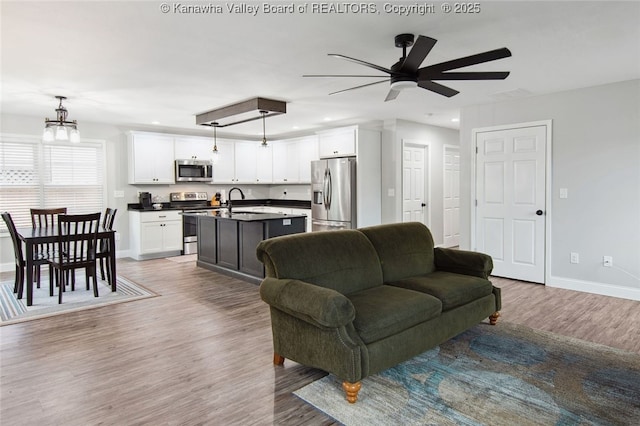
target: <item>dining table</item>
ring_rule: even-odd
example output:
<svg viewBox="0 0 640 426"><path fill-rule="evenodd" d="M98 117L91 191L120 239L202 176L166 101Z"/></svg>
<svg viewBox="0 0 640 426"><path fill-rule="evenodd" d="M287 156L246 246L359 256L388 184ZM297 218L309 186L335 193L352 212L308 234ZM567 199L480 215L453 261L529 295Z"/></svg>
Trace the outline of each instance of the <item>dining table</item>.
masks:
<svg viewBox="0 0 640 426"><path fill-rule="evenodd" d="M59 240L59 231L57 226L50 226L46 227L40 227L18 228L16 229L18 237L25 245L26 289L27 306L32 306L33 302L33 274L34 266L33 262L34 256L34 248L41 244L54 243ZM107 240L110 253L115 254L115 230L111 229L106 229L100 226L97 234L98 240L103 239ZM110 284L112 292L116 292L116 264L115 260L108 263L110 270ZM22 293L19 293L17 299L22 299Z"/></svg>

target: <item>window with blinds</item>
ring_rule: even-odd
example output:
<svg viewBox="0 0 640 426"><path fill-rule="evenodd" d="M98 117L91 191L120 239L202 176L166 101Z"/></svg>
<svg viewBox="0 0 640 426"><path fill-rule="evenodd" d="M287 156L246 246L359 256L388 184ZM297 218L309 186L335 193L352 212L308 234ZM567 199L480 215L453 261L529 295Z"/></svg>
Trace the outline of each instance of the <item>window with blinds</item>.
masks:
<svg viewBox="0 0 640 426"><path fill-rule="evenodd" d="M1 135L0 142L0 210L10 212L17 227L31 227L30 208L46 208L67 207L68 214L79 214L104 211L105 190L104 179L104 142L84 142L77 144L58 142L43 142L33 138ZM4 221L0 225L0 232L7 232Z"/></svg>

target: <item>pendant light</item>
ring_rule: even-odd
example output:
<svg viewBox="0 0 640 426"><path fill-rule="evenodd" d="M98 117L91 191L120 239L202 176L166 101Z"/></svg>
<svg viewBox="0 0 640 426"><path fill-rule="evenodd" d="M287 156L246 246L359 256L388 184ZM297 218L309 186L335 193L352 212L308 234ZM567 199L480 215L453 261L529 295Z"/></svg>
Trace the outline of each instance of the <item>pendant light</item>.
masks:
<svg viewBox="0 0 640 426"><path fill-rule="evenodd" d="M263 132L263 137L261 145L262 148L267 148L268 146L266 137L265 126L265 118L268 111L262 110L259 111L262 116Z"/></svg>
<svg viewBox="0 0 640 426"><path fill-rule="evenodd" d="M67 98L63 96L55 96L59 101L59 105L56 111L56 120L45 119L45 128L43 134L43 141L47 142L58 141L66 141L68 140L74 143L81 142L76 120L70 121L67 120L68 112L61 102Z"/></svg>
<svg viewBox="0 0 640 426"><path fill-rule="evenodd" d="M212 126L214 129L214 146L213 146L211 159L213 164L217 164L219 158L219 154L217 144L217 131L218 123L213 121Z"/></svg>

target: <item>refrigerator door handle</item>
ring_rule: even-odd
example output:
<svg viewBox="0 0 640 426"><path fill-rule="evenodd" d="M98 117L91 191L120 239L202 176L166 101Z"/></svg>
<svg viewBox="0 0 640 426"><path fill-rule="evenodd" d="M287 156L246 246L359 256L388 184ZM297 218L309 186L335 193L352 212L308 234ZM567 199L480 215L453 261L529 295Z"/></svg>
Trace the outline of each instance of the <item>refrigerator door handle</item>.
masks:
<svg viewBox="0 0 640 426"><path fill-rule="evenodd" d="M323 179L323 201L324 209L326 210L328 209L327 202L328 204L327 195L327 169L325 169Z"/></svg>
<svg viewBox="0 0 640 426"><path fill-rule="evenodd" d="M332 201L332 178L330 169L327 170L328 176L328 192L327 196L328 200L328 209L332 208L331 207Z"/></svg>

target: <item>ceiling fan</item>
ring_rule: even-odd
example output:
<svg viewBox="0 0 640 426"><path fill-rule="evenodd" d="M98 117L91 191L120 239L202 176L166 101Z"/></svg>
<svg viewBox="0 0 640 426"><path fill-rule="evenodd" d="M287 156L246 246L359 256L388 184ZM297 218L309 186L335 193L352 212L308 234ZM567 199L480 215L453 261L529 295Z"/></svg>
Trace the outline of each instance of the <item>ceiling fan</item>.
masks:
<svg viewBox="0 0 640 426"><path fill-rule="evenodd" d="M419 67L436 43L435 39L421 35L414 41L414 34L400 34L395 37L395 46L403 49L403 55L398 62L387 68L358 59L339 54L328 54L331 56L350 61L389 74L389 78L381 75L306 75L302 77L347 77L384 78L384 80L374 82L330 93L330 95L341 93L390 81L391 85L385 101L389 101L395 99L403 89L417 86L450 98L460 92L435 82L445 80L494 80L505 79L510 73L505 71L490 71L486 72L470 71L464 71L450 72L453 70L505 58L511 56L511 52L505 47L420 68ZM413 46L408 55L407 48Z"/></svg>

